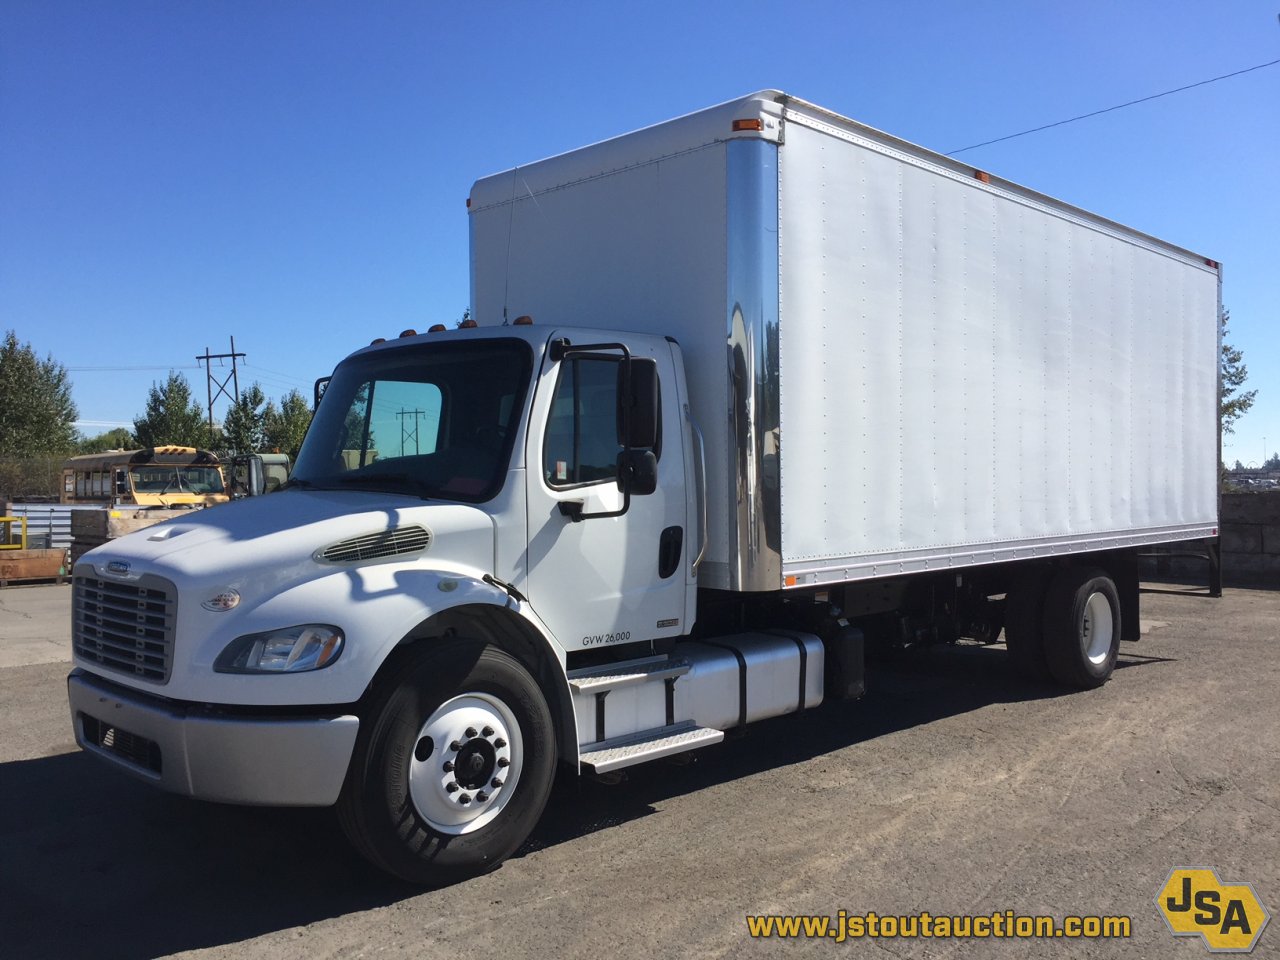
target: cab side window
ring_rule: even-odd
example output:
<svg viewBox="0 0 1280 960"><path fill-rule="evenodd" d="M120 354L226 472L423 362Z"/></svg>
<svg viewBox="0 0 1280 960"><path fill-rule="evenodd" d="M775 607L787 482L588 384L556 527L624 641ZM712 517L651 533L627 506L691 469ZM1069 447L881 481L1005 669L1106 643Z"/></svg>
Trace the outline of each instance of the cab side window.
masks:
<svg viewBox="0 0 1280 960"><path fill-rule="evenodd" d="M616 480L616 460L621 449L617 441L617 361L610 358L578 358L563 362L553 399L544 448L543 477L550 486L560 488Z"/></svg>

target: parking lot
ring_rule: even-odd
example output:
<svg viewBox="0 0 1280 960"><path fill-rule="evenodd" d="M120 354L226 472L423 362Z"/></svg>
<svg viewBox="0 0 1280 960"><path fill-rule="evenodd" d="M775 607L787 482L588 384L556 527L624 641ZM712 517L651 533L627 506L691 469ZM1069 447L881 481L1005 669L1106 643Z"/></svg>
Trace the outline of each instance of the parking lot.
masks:
<svg viewBox="0 0 1280 960"><path fill-rule="evenodd" d="M1144 639L1124 646L1115 678L1100 690L1070 694L1015 679L999 646L936 649L873 668L866 699L767 723L700 753L694 763L640 766L619 786L561 778L542 823L524 849L492 876L426 893L381 876L348 849L330 810L256 810L197 803L160 794L81 755L74 746L65 699L69 586L0 589L0 954L6 958L287 957L676 957L803 953L807 955L1165 957L1206 955L1198 939L1174 940L1155 906L1156 893L1176 866L1213 866L1225 882L1250 882L1273 914L1280 906L1280 591L1230 590L1218 601L1190 588L1149 584L1143 597ZM841 911L1131 915L1132 938L1118 941L751 941L744 918L749 914L835 914ZM1272 924L1253 956L1280 956L1280 925Z"/></svg>

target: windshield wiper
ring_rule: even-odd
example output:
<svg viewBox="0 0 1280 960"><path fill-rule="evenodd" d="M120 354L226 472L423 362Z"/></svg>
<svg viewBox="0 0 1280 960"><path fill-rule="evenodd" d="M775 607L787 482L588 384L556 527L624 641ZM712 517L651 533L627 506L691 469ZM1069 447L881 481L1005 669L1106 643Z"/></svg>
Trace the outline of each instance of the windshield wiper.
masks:
<svg viewBox="0 0 1280 960"><path fill-rule="evenodd" d="M315 484L311 481L294 476L287 479L278 489L282 490L294 487L304 489L310 489L315 488Z"/></svg>

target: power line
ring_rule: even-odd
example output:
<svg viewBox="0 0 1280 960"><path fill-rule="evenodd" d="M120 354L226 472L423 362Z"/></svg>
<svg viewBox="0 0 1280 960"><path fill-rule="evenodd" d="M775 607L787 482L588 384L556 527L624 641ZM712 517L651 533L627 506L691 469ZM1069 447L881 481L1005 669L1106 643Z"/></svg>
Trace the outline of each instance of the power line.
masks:
<svg viewBox="0 0 1280 960"><path fill-rule="evenodd" d="M257 364L250 364L246 359L243 364L247 368L251 368L257 371L262 371L290 381L294 381L303 386L310 386L312 382L293 376L293 375L263 367Z"/></svg>
<svg viewBox="0 0 1280 960"><path fill-rule="evenodd" d="M200 364L194 365L175 365L153 366L140 365L124 366L72 366L66 368L68 372L125 372L158 371L193 370L201 369Z"/></svg>
<svg viewBox="0 0 1280 960"><path fill-rule="evenodd" d="M1280 59L1272 61L1141 98L1074 117L951 151L944 155L951 156L971 150L1013 139L1096 116L1153 100L1279 64Z"/></svg>

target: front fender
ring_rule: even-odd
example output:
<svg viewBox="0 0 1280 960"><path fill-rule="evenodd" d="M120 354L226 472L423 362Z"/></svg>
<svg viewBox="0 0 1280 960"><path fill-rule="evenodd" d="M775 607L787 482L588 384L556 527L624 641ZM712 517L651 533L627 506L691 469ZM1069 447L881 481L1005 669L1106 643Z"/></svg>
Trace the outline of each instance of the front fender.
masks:
<svg viewBox="0 0 1280 960"><path fill-rule="evenodd" d="M285 706L347 704L358 702L391 652L424 623L457 606L505 607L536 638L564 682L564 655L526 604L514 600L503 590L480 579L476 572L426 569L417 566L378 564L345 569L294 585L248 608L213 614L192 603L181 604L174 666L169 684L147 689L155 694L180 700L230 705ZM325 623L341 628L345 637L342 653L328 668L292 674L226 674L214 672L213 663L225 647L237 637L307 623ZM112 679L112 674L82 662L84 668Z"/></svg>

